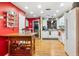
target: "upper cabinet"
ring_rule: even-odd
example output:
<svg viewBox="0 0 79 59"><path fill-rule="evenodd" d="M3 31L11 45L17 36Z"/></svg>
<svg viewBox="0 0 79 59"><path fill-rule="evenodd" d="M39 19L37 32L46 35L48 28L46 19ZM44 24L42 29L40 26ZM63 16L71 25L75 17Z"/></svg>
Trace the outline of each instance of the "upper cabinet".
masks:
<svg viewBox="0 0 79 59"><path fill-rule="evenodd" d="M64 29L65 24L64 20L64 16L60 18L57 20L57 29L65 30Z"/></svg>

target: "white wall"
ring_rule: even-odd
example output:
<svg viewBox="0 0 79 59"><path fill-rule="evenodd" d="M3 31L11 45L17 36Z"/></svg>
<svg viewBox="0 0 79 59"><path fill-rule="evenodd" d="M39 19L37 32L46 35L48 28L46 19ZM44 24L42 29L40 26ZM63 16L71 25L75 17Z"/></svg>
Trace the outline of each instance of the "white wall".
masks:
<svg viewBox="0 0 79 59"><path fill-rule="evenodd" d="M20 14L19 15L19 32L20 34L24 34L25 33L21 30L24 28L25 28L25 16L24 16Z"/></svg>

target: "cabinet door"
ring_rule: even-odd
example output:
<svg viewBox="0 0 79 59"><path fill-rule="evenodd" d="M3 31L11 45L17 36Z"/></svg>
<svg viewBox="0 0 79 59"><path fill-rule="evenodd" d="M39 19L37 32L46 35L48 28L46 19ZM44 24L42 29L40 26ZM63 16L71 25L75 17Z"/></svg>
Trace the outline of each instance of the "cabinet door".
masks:
<svg viewBox="0 0 79 59"><path fill-rule="evenodd" d="M56 31L51 31L51 36L49 37L54 38L58 38L58 32Z"/></svg>
<svg viewBox="0 0 79 59"><path fill-rule="evenodd" d="M49 38L49 34L48 31L42 31L42 38Z"/></svg>
<svg viewBox="0 0 79 59"><path fill-rule="evenodd" d="M66 35L65 48L65 49L68 54L68 55L75 56L76 54L76 15L75 17L76 13L75 14L76 10L74 9L72 10L70 10L72 11L67 14L67 20L66 18L67 22L66 26L67 24L66 32L67 34Z"/></svg>
<svg viewBox="0 0 79 59"><path fill-rule="evenodd" d="M58 31L54 31L54 38L58 38Z"/></svg>

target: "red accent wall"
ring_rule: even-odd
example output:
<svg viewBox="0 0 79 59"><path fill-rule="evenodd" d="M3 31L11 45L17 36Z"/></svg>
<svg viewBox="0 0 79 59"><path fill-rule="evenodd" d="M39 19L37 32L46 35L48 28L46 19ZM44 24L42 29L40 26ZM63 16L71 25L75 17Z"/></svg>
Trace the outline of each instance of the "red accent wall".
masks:
<svg viewBox="0 0 79 59"><path fill-rule="evenodd" d="M27 18L27 19L29 23L29 24L28 28L32 28L33 29L33 21L36 20L40 20L40 18ZM34 30L32 30L32 31L33 31Z"/></svg>
<svg viewBox="0 0 79 59"><path fill-rule="evenodd" d="M8 10L16 12L17 15L17 20L20 21L18 19L19 19L18 15L19 17L19 13L22 13L20 14L25 15L25 13L14 5L12 3L8 2L0 2L0 14L1 14L6 11L10 11ZM0 22L0 35L8 34L17 33L19 32L19 22L18 24L17 23L18 27L14 28L14 31L13 29L4 27L4 22L3 24L4 20L5 19L1 19ZM5 55L8 51L7 49L8 49L7 41L8 42L5 38L0 38L0 54L1 56Z"/></svg>
<svg viewBox="0 0 79 59"><path fill-rule="evenodd" d="M16 12L17 16L17 21L19 19L18 16L19 12L20 13L24 15L24 12L23 12L18 8L11 3L9 2L0 2L0 13L11 10L12 11ZM17 33L19 28L17 27L13 29L15 30L8 28L4 28L3 20L0 20L0 35L4 34ZM18 23L18 25L19 25L19 24Z"/></svg>

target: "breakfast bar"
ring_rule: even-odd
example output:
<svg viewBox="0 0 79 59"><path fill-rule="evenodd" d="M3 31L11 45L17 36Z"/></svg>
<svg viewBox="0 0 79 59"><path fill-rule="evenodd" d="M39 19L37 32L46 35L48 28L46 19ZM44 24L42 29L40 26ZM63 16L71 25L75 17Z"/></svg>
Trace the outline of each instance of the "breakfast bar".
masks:
<svg viewBox="0 0 79 59"><path fill-rule="evenodd" d="M2 37L7 38L8 42L8 52L9 56L31 56L35 54L35 35L36 33L20 34L16 33L14 34L0 35L0 37Z"/></svg>

